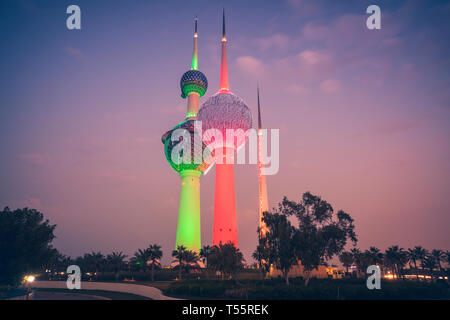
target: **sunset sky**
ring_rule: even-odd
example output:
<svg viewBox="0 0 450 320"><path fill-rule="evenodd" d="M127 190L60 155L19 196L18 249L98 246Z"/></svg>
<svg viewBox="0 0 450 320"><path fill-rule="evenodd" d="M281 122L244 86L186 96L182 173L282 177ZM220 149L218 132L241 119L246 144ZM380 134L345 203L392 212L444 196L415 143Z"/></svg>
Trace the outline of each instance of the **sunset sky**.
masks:
<svg viewBox="0 0 450 320"><path fill-rule="evenodd" d="M383 250L394 243L406 248L420 244L429 249L450 249L450 3L446 1L391 0L387 1L346 0L232 1L105 1L24 1L7 0L0 3L0 207L31 207L42 211L52 224L57 224L55 246L62 252L73 257L92 251L122 251L129 255L151 243L161 244L164 252L163 264L168 264L175 242L180 179L165 161L161 134L183 120L187 102L180 97L179 79L190 68L194 15L199 17L199 69L208 77L209 87L201 102L219 90L221 11L225 6L227 22L229 77L231 91L245 100L256 120L256 82L260 84L263 127L280 129L280 171L267 179L270 208L276 205L285 196L298 201L305 191L324 197L337 210L342 209L354 217L361 250L375 245ZM258 210L257 165L236 165L235 174L239 245L249 263L257 242ZM212 244L212 233L215 168L201 179L202 244ZM66 25L66 7L75 3L81 7L81 30L67 30ZM368 30L366 8L377 3L382 11L381 30Z"/></svg>

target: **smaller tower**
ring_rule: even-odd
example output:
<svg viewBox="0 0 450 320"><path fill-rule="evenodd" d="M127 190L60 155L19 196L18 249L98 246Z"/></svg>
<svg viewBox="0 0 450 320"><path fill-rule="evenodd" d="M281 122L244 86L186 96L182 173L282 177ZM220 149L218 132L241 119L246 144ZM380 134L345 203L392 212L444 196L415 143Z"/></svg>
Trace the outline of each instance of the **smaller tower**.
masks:
<svg viewBox="0 0 450 320"><path fill-rule="evenodd" d="M195 128L196 119L199 108L199 99L206 92L208 83L204 74L198 70L197 23L197 18L195 18L194 37L194 46L191 69L183 74L180 82L181 94L181 98L187 98L187 108L186 119L171 130L167 131L162 137L166 159L171 167L180 174L181 180L181 185L176 242L175 248L182 245L190 250L199 251L201 247L200 191L200 177L210 166L209 162L205 161L197 161L198 155L202 156L206 147ZM190 153L190 160L185 162L184 154L174 158L173 151L181 143L185 142L189 141L187 148L183 148L184 152Z"/></svg>
<svg viewBox="0 0 450 320"><path fill-rule="evenodd" d="M260 107L259 84L257 87L257 95L258 117L258 171L259 193L259 207L258 205L259 213L259 217L260 237L264 237L267 231L266 225L262 220L264 212L268 211L268 200L267 191L266 178L264 166L264 159L263 140L262 125Z"/></svg>

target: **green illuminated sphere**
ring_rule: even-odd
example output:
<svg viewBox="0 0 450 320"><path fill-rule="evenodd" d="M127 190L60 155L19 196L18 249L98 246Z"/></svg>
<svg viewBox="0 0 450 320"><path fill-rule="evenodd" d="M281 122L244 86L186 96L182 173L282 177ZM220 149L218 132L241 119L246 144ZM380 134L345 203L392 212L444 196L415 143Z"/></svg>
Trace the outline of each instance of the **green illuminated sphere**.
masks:
<svg viewBox="0 0 450 320"><path fill-rule="evenodd" d="M166 159L171 167L178 172L185 170L195 170L203 172L212 165L212 161L207 162L204 160L211 157L209 150L203 142L201 137L194 129L195 120L186 120L176 126L171 130L163 134L162 141L164 143L164 147ZM190 144L184 149L181 144L185 138L189 140L185 142ZM188 159L184 159L185 154L183 153L185 150L189 150L187 155ZM178 146L174 153L173 151L176 146ZM197 153L197 160L196 157L196 151Z"/></svg>
<svg viewBox="0 0 450 320"><path fill-rule="evenodd" d="M201 98L204 95L207 89L208 85L207 79L205 75L201 72L197 70L190 70L185 72L182 77L180 81L181 93L181 98L186 98L190 93L194 92L198 93Z"/></svg>

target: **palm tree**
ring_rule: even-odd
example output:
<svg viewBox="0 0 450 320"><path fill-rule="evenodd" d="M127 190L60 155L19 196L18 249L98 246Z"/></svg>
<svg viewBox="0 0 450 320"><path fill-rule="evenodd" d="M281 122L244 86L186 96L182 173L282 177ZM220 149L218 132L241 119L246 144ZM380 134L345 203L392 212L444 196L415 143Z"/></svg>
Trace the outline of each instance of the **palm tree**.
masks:
<svg viewBox="0 0 450 320"><path fill-rule="evenodd" d="M163 252L161 250L161 246L156 244L152 244L154 245L150 245L148 249L150 256L149 256L151 264L152 264L152 268L151 273L152 271L151 277L152 283L154 280L154 276L155 266L163 256Z"/></svg>
<svg viewBox="0 0 450 320"><path fill-rule="evenodd" d="M444 262L446 257L445 253L441 250L437 249L433 249L431 252L431 257L432 255L436 263L439 268L441 275L444 275L443 270L441 263L442 262Z"/></svg>
<svg viewBox="0 0 450 320"><path fill-rule="evenodd" d="M448 266L447 271L447 273L450 269L450 251L446 251L446 258L447 268Z"/></svg>
<svg viewBox="0 0 450 320"><path fill-rule="evenodd" d="M192 265L196 265L200 258L197 252L192 250L186 250L184 258L185 266L184 265L186 272Z"/></svg>
<svg viewBox="0 0 450 320"><path fill-rule="evenodd" d="M423 274L425 274L425 270L424 263L426 258L429 254L428 250L425 249L420 246L418 246L414 248L416 248L418 257L418 261L420 261L421 265L421 269Z"/></svg>
<svg viewBox="0 0 450 320"><path fill-rule="evenodd" d="M360 277L363 272L365 271L364 268L364 258L362 252L357 248L352 248L351 251L350 251L353 257L353 264L354 262L357 268L357 277Z"/></svg>
<svg viewBox="0 0 450 320"><path fill-rule="evenodd" d="M382 264L383 260L383 253L381 253L379 249L373 246L371 246L365 253L368 259L368 262L372 265L378 265Z"/></svg>
<svg viewBox="0 0 450 320"><path fill-rule="evenodd" d="M119 273L125 263L124 259L128 256L123 254L123 252L112 252L112 253L108 255L106 259L108 263L109 266L111 267L115 274L115 278L117 282L119 278Z"/></svg>
<svg viewBox="0 0 450 320"><path fill-rule="evenodd" d="M202 260L206 267L207 266L208 256L210 255L212 247L208 245L206 245L201 248L199 255L202 259Z"/></svg>
<svg viewBox="0 0 450 320"><path fill-rule="evenodd" d="M432 255L427 255L424 259L422 263L422 265L423 269L427 269L429 270L429 274L433 280L433 271L436 266L437 266L437 262L434 256Z"/></svg>
<svg viewBox="0 0 450 320"><path fill-rule="evenodd" d="M416 275L416 279L418 280L419 279L418 274L417 261L419 261L422 257L422 250L424 250L423 248L419 246L416 246L413 248L408 249L408 256L409 260L413 263Z"/></svg>
<svg viewBox="0 0 450 320"><path fill-rule="evenodd" d="M205 265L205 269L206 277L209 278L208 271L208 258L211 252L212 247L208 245L206 245L201 248L199 255L202 259L202 260Z"/></svg>
<svg viewBox="0 0 450 320"><path fill-rule="evenodd" d="M93 251L90 255L89 257L90 263L93 269L96 281L97 279L98 281L98 275L99 271L103 269L105 265L106 262L105 257L101 252L95 252Z"/></svg>
<svg viewBox="0 0 450 320"><path fill-rule="evenodd" d="M136 261L136 264L140 265L143 271L145 272L147 268L147 263L150 258L150 252L148 248L146 249L139 249L134 253L134 257L133 261Z"/></svg>
<svg viewBox="0 0 450 320"><path fill-rule="evenodd" d="M181 281L182 277L182 269L187 249L184 246L180 245L181 246L177 246L176 251L175 249L172 253L172 257L173 257L178 261L179 265L179 277L178 277Z"/></svg>
<svg viewBox="0 0 450 320"><path fill-rule="evenodd" d="M345 268L346 266L346 272L348 272L348 268L353 264L354 260L352 252L344 251L339 255L339 259L341 263L342 263Z"/></svg>
<svg viewBox="0 0 450 320"><path fill-rule="evenodd" d="M399 247L398 245L396 245L389 247L386 251L384 257L385 257L384 261L386 265L392 268L394 275L395 273L398 277L402 276L400 272L408 260L406 251L404 251L404 249Z"/></svg>

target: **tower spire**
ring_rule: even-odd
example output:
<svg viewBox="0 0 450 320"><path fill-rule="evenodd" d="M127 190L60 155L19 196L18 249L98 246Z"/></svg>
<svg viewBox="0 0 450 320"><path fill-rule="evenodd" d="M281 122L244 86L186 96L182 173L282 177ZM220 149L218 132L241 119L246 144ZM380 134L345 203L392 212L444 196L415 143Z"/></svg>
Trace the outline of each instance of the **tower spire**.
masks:
<svg viewBox="0 0 450 320"><path fill-rule="evenodd" d="M198 19L196 15L194 19L195 24L194 29L194 43L193 54L192 59L191 70L198 70L198 46L197 42L198 34L197 27Z"/></svg>
<svg viewBox="0 0 450 320"><path fill-rule="evenodd" d="M260 237L264 237L267 231L267 227L263 220L263 213L268 211L268 203L267 188L265 172L264 162L263 138L261 116L260 107L259 84L257 86L257 93L258 115L258 171L259 193L259 217Z"/></svg>
<svg viewBox="0 0 450 320"><path fill-rule="evenodd" d="M226 37L225 20L225 13L223 8L222 35L222 53L221 66L220 87L219 92L223 93L225 92L229 92L228 76L227 63L227 52L226 47L227 41Z"/></svg>
<svg viewBox="0 0 450 320"><path fill-rule="evenodd" d="M261 130L262 129L262 125L260 109L260 104L259 87L259 82L257 85L257 99L258 115L258 130Z"/></svg>

